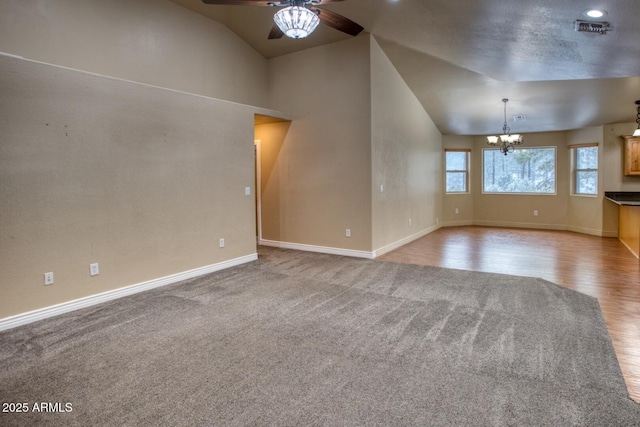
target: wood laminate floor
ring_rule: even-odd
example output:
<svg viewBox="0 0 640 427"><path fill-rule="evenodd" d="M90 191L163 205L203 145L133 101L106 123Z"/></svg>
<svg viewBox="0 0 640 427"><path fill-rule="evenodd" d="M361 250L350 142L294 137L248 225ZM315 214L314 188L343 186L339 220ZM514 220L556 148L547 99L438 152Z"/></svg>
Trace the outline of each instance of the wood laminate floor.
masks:
<svg viewBox="0 0 640 427"><path fill-rule="evenodd" d="M616 238L608 238L563 231L508 229L489 227L465 226L442 228L378 258L381 260L468 270L526 276L539 277L595 297L599 301L631 398L640 403L640 261Z"/></svg>

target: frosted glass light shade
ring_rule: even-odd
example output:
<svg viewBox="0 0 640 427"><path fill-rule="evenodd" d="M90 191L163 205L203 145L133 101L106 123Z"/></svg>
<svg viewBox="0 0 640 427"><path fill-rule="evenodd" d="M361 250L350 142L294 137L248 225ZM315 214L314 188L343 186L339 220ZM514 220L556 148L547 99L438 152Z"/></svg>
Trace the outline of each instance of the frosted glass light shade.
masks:
<svg viewBox="0 0 640 427"><path fill-rule="evenodd" d="M487 136L487 143L490 145L498 145L499 142L503 145L519 145L523 143L524 139L522 135L518 134L504 134L497 136Z"/></svg>
<svg viewBox="0 0 640 427"><path fill-rule="evenodd" d="M304 7L298 6L291 6L279 10L274 16L274 20L276 24L285 35L291 38L302 38L306 37L313 32L319 23L319 18L315 13Z"/></svg>
<svg viewBox="0 0 640 427"><path fill-rule="evenodd" d="M517 144L521 144L523 141L523 139L521 135L519 134L510 134L509 137L508 142L510 143Z"/></svg>

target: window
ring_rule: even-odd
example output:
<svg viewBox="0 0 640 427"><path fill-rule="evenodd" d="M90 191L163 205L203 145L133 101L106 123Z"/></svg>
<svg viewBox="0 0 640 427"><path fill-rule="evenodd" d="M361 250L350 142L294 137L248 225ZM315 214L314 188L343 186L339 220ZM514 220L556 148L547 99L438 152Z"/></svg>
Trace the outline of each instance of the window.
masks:
<svg viewBox="0 0 640 427"><path fill-rule="evenodd" d="M593 144L585 144L568 146L572 152L572 156L573 174L572 178L573 184L573 193L579 195L597 195L598 167L598 148L597 143Z"/></svg>
<svg viewBox="0 0 640 427"><path fill-rule="evenodd" d="M468 192L468 184L469 156L470 150L466 149L446 149L445 152L446 186L446 193L464 193Z"/></svg>
<svg viewBox="0 0 640 427"><path fill-rule="evenodd" d="M545 194L556 194L556 147L536 147L534 148L519 148L505 156L497 149L483 149L483 192L488 193Z"/></svg>

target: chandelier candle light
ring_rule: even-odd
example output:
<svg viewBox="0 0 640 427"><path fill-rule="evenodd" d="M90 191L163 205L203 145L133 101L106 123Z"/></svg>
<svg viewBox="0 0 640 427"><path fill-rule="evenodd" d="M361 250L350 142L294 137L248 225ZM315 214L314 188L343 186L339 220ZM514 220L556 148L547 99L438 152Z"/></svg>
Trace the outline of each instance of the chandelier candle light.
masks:
<svg viewBox="0 0 640 427"><path fill-rule="evenodd" d="M502 130L504 134L497 136L487 136L487 144L491 146L499 146L500 152L506 156L509 152L514 152L514 146L523 144L524 142L523 136L519 134L510 134L510 129L507 125L506 114L506 105L509 100L505 98L501 100L504 104L504 122Z"/></svg>

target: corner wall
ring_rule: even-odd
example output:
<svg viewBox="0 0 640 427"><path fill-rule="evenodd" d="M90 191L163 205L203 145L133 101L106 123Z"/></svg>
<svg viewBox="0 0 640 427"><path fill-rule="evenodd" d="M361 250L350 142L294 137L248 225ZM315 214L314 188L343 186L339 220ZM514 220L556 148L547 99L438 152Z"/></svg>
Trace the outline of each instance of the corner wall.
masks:
<svg viewBox="0 0 640 427"><path fill-rule="evenodd" d="M568 200L568 207L567 230L588 234L600 236L616 236L609 230L603 229L603 209L604 191L603 170L606 166L602 160L604 152L603 141L603 126L596 126L567 132L567 146L575 144L594 143L598 143L598 160L599 164L598 173L598 188L597 195L593 196L588 196L572 194L574 185L572 175L573 160L571 158L571 151L567 148L569 156L566 171L570 179L569 185L571 186L570 194Z"/></svg>
<svg viewBox="0 0 640 427"><path fill-rule="evenodd" d="M472 162L476 166L471 174L473 180L478 183L478 187L474 194L474 223L478 225L554 229L562 230L566 229L568 215L569 177L566 172L568 165L568 151L566 147L566 132L548 132L544 133L529 133L525 135L527 147L549 146L556 147L556 195L530 195L484 194L482 190L482 148L486 148L486 137L477 137L474 144L477 148L472 152ZM533 210L538 210L539 215L534 217Z"/></svg>
<svg viewBox="0 0 640 427"><path fill-rule="evenodd" d="M280 189L287 177L287 173L282 168L285 162L278 160L291 123L291 121L260 124L255 126L255 137L259 142L259 149L257 150L259 165L258 170L260 174L259 184L260 198L261 232L258 236L260 240L279 241L282 224L286 224L286 217L282 211L283 207L280 198Z"/></svg>
<svg viewBox="0 0 640 427"><path fill-rule="evenodd" d="M471 151L469 158L470 163L469 168L469 191L465 193L447 194L444 183L443 184L443 210L441 222L446 226L455 226L472 225L474 218L474 194L478 191L482 191L482 182L472 178L477 168L482 166L475 163L476 158L472 153L479 148L474 148L475 137L471 136L451 135L443 135L443 149L470 149ZM443 151L442 170L443 181L445 180L446 168L445 158Z"/></svg>
<svg viewBox="0 0 640 427"><path fill-rule="evenodd" d="M313 249L334 248L366 253L371 250L371 127L370 60L368 35L363 36L278 57L269 60L269 108L284 112L292 121L270 168L276 173L279 185L276 191L263 195L263 201L278 207L278 218L274 217L276 210L263 209L263 236L279 244L293 244L300 249L311 245ZM351 229L351 237L346 237L346 229Z"/></svg>
<svg viewBox="0 0 640 427"><path fill-rule="evenodd" d="M443 189L442 180L442 137L423 107L373 37L371 37L371 120L372 172L371 186L372 198L372 249L379 255L438 228L442 209Z"/></svg>

